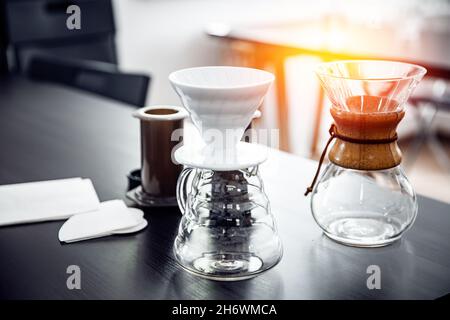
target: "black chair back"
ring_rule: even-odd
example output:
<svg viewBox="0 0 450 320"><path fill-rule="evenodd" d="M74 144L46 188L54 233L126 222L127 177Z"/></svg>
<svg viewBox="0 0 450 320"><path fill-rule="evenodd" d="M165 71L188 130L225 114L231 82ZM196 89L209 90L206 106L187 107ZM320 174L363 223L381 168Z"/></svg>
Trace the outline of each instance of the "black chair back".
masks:
<svg viewBox="0 0 450 320"><path fill-rule="evenodd" d="M118 72L116 65L108 63L89 60L75 60L63 59L52 56L37 55L33 57L29 63L28 74L32 79L57 83L105 96L115 100L136 106L141 107L145 106L147 92L150 80L148 76L140 74L127 74Z"/></svg>
<svg viewBox="0 0 450 320"><path fill-rule="evenodd" d="M7 35L9 44L10 64L10 69L24 71L32 56L42 53L50 53L56 56L87 60L93 60L117 64L117 59L114 39L115 29L112 4L110 0L3 0ZM66 12L69 5L77 5L80 9L80 29L69 29L66 23L71 14Z"/></svg>
<svg viewBox="0 0 450 320"><path fill-rule="evenodd" d="M9 73L8 72L8 68L6 54L6 48L0 44L0 75ZM1 38L0 40L1 42Z"/></svg>
<svg viewBox="0 0 450 320"><path fill-rule="evenodd" d="M4 4L0 1L0 75L8 73L8 68L6 52L7 43L6 30L5 20L4 9Z"/></svg>
<svg viewBox="0 0 450 320"><path fill-rule="evenodd" d="M36 80L58 83L101 95L136 106L140 107L145 105L150 77L142 74L127 74L119 71L117 67L117 56L114 38L115 34L115 28L112 4L110 0L0 0L4 23L6 43L8 54L8 66L10 71L16 71L30 76ZM67 9L73 5L78 6L80 15L80 28L69 28L67 24L74 12Z"/></svg>

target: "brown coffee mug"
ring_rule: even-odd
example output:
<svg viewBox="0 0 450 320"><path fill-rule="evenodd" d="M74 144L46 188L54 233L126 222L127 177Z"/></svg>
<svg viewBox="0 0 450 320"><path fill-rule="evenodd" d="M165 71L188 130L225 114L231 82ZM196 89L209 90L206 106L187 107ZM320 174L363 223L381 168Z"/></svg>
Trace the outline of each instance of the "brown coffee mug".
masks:
<svg viewBox="0 0 450 320"><path fill-rule="evenodd" d="M182 169L182 166L173 162L172 158L172 154L175 148L181 144L182 132L185 118L189 116L185 108L174 106L159 105L146 107L136 110L132 115L140 120L141 144L141 185L127 194L130 198L142 206L166 206L177 205L176 196L176 186L178 177Z"/></svg>

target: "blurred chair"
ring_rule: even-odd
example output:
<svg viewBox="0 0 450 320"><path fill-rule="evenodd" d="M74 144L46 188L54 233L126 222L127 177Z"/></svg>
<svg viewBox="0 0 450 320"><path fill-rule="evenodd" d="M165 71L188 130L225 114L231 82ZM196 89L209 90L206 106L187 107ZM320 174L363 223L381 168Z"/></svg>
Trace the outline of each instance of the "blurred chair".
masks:
<svg viewBox="0 0 450 320"><path fill-rule="evenodd" d="M8 68L6 52L6 47L7 43L6 36L4 18L4 6L2 2L0 1L0 75L7 74L8 72Z"/></svg>
<svg viewBox="0 0 450 320"><path fill-rule="evenodd" d="M150 80L150 76L139 74L128 74L120 72L117 67L117 56L115 44L115 28L112 4L110 0L1 0L5 17L8 58L8 66L10 71L30 75L36 80L51 81L95 93L140 107L144 105ZM70 5L78 5L81 13L81 28L72 30L66 27L66 21L71 15L65 12Z"/></svg>
<svg viewBox="0 0 450 320"><path fill-rule="evenodd" d="M120 73L114 64L107 63L88 60L75 60L61 59L50 56L39 55L32 58L27 69L27 73L32 79L57 83L65 85L101 95L129 104L137 106L145 106L146 98L149 82L149 77L142 75Z"/></svg>
<svg viewBox="0 0 450 320"><path fill-rule="evenodd" d="M6 55L6 48L0 44L0 75L5 74L8 72L7 62ZM1 38L0 41L1 43Z"/></svg>
<svg viewBox="0 0 450 320"><path fill-rule="evenodd" d="M432 83L428 91L411 97L409 101L411 105L417 108L416 117L419 128L417 137L413 140L412 144L408 149L406 164L408 167L412 166L418 157L422 147L427 144L440 166L445 170L450 173L450 159L444 147L439 140L437 136L436 131L433 125L435 117L439 111L450 112L450 89L448 84L449 83L441 79L435 79Z"/></svg>

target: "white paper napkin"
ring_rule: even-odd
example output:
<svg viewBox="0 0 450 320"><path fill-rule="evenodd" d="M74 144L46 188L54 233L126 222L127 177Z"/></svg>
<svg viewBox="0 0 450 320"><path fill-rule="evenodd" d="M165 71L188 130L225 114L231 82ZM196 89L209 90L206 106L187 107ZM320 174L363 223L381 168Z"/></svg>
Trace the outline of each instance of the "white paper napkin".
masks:
<svg viewBox="0 0 450 320"><path fill-rule="evenodd" d="M90 212L73 216L61 227L58 236L60 241L65 242L73 242L102 237L117 233L129 233L138 231L146 227L147 222L143 217L142 211L137 209L129 209L122 200L112 200L101 203L98 211Z"/></svg>
<svg viewBox="0 0 450 320"><path fill-rule="evenodd" d="M7 185L0 186L0 226L23 223L27 223L65 219L75 214L98 210L99 206L99 201L97 195L90 179L72 178L65 179L26 183Z"/></svg>

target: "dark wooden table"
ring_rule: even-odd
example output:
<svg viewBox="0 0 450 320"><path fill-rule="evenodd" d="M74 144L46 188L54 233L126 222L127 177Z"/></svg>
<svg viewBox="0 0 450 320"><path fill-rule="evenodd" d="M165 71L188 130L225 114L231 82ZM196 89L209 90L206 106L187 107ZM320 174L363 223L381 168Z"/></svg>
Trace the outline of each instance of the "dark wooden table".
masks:
<svg viewBox="0 0 450 320"><path fill-rule="evenodd" d="M117 298L168 299L371 299L436 298L450 292L450 205L419 196L419 213L415 224L402 241L388 247L375 249L361 249L342 246L326 238L312 219L308 200L302 194L315 169L315 162L273 150L262 169L265 184L284 245L284 256L279 265L257 278L233 283L221 283L198 278L181 270L172 257L172 244L177 231L180 214L177 208L161 210L153 209L145 211L150 224L145 231L129 236L115 236L71 244L59 244L57 233L63 221L4 227L0 228L0 298L7 299L27 298L40 299L113 299ZM34 83L20 78L3 78L0 82L0 184L81 176L91 178L102 201L124 197L127 182L125 177L128 171L139 166L139 133L137 120L131 117L132 109L123 105L52 85ZM66 286L66 267L75 264L81 267L81 290L68 290ZM367 290L366 283L368 276L366 270L369 265L378 265L381 269L381 290Z"/></svg>

